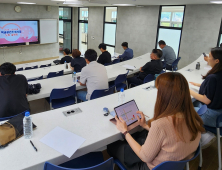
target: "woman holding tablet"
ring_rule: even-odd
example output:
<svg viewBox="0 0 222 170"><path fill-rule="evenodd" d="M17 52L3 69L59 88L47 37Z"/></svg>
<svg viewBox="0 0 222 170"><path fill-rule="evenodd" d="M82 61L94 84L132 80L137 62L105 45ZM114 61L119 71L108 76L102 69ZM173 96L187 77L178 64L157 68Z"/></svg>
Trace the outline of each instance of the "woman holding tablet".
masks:
<svg viewBox="0 0 222 170"><path fill-rule="evenodd" d="M202 105L206 104L208 109L207 110L203 115L200 115L203 121L204 125L210 126L212 127L216 127L216 120L219 115L222 114L222 89L221 91L222 83L222 48L217 47L212 49L211 50L211 51L208 58L208 63L212 68L203 78L204 80L202 84L194 83L195 82L190 82L192 85L200 87L199 94L190 89L191 94L196 100L194 103L195 110L198 111L202 106ZM216 138L214 134L213 134L209 132L202 135L203 148L205 148L211 144Z"/></svg>
<svg viewBox="0 0 222 170"><path fill-rule="evenodd" d="M151 170L156 166L165 161L178 161L192 158L199 144L202 132L204 132L203 123L194 108L190 97L188 83L184 77L184 76L179 73L172 72L161 74L156 81L156 86L158 90L153 119L149 120L147 124L143 113L139 111L136 113L141 115L141 119L137 116L139 123L145 130L149 131L148 135L137 135L142 132L134 134L136 141L127 131L127 126L124 120L120 117L119 119L115 117L117 122L116 126L125 136L126 141L118 141L108 146L108 153L115 158L118 158L125 166L128 170ZM142 141L141 137L145 137Z"/></svg>

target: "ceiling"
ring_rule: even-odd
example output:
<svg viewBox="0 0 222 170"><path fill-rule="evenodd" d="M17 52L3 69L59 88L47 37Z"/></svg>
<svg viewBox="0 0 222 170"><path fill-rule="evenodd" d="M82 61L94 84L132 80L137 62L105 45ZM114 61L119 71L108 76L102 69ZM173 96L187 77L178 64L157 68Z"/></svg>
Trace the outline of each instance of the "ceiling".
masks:
<svg viewBox="0 0 222 170"><path fill-rule="evenodd" d="M82 1L84 7L85 6L110 6L113 4L126 4L145 5L177 5L196 4L210 4L210 0L79 0L79 1ZM58 1L44 0L0 0L0 3L12 3L16 4L18 2L35 2L37 6L38 5L43 5L60 6L69 6L67 5L63 5L63 1L62 0ZM98 3L90 3L87 1L96 2L100 2ZM72 0L73 1L78 1L78 0ZM67 1L71 1L71 0L67 0Z"/></svg>

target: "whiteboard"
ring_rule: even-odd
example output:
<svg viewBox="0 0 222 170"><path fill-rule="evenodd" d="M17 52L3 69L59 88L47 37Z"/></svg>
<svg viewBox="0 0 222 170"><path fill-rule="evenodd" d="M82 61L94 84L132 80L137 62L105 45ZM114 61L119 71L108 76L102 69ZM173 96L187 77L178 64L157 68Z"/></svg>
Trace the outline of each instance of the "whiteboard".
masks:
<svg viewBox="0 0 222 170"><path fill-rule="evenodd" d="M59 42L58 41L58 20L56 19L43 19L39 20L40 22L40 44L55 43Z"/></svg>

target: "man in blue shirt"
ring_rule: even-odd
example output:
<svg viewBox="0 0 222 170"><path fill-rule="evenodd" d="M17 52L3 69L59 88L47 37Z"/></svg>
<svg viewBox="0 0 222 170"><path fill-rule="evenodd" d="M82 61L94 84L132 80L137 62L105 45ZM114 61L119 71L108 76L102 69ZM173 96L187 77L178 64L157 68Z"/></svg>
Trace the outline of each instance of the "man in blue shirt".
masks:
<svg viewBox="0 0 222 170"><path fill-rule="evenodd" d="M117 57L121 60L119 61L124 61L129 60L133 58L133 50L129 48L128 47L128 43L127 42L123 42L122 45L123 49L125 50L123 54Z"/></svg>

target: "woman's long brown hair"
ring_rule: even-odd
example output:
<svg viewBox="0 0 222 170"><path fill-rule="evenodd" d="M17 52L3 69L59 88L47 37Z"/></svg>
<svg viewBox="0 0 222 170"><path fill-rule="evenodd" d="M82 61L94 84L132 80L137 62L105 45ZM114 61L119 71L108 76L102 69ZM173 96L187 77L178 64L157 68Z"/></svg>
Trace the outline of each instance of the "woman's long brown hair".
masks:
<svg viewBox="0 0 222 170"><path fill-rule="evenodd" d="M192 137L191 137L190 141L194 141L196 138L198 134L198 132L204 132L203 123L202 119L199 116L195 110L193 104L191 100L189 88L188 83L184 76L182 74L174 72L168 72L170 73L165 73L158 76L156 82L156 86L158 90L157 94L157 98L155 106L154 114L154 118L148 121L148 124L151 128L151 122L158 119L165 117L172 116L174 125L175 131L179 139L184 141L182 130L182 125L176 117L176 114L179 113L183 115L184 119Z"/></svg>
<svg viewBox="0 0 222 170"><path fill-rule="evenodd" d="M214 74L222 70L222 48L220 47L216 47L211 49L211 54L215 60L218 59L219 61L219 63L217 63L204 77L203 75L203 79L206 79L206 77L212 74Z"/></svg>

